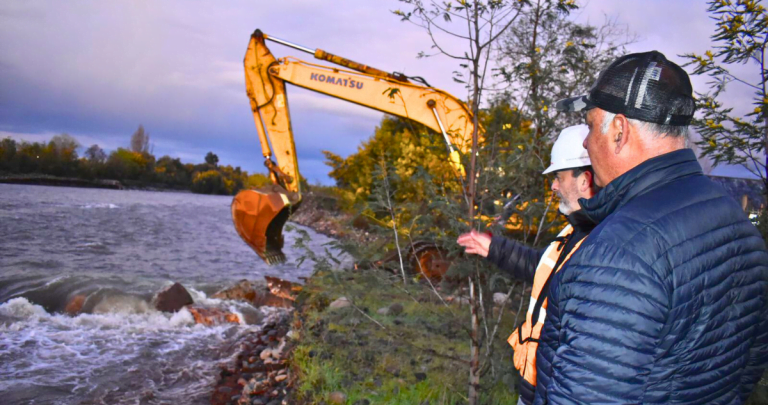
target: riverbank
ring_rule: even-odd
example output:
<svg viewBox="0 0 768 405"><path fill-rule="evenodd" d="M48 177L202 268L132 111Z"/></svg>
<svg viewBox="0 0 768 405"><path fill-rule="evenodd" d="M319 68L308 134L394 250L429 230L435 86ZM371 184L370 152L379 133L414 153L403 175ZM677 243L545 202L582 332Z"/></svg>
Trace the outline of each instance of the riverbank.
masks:
<svg viewBox="0 0 768 405"><path fill-rule="evenodd" d="M130 180L90 179L63 177L40 174L10 174L0 175L0 183L8 184L33 185L64 187L92 188L103 189L126 190L192 193L189 189L181 187L173 187L167 185Z"/></svg>
<svg viewBox="0 0 768 405"><path fill-rule="evenodd" d="M41 174L29 174L27 175L4 175L0 176L0 183L10 184L35 185L92 188L115 189L121 190L126 188L122 183L116 180L101 180L97 179L91 180L76 178L70 178L53 176Z"/></svg>
<svg viewBox="0 0 768 405"><path fill-rule="evenodd" d="M294 384L296 404L460 404L466 402L470 349L468 332L470 312L464 300L444 295L438 290L428 290L418 283L403 285L402 279L383 271L367 270L363 271L316 273L306 284L298 299L298 309L294 316L296 346L289 358L291 369L296 378ZM500 404L515 403L516 374L512 368L511 351L501 335L494 342L493 348L506 367L496 368L497 375L487 375L481 380L484 404ZM501 303L492 310L502 315L498 334L506 336L513 328L516 312Z"/></svg>

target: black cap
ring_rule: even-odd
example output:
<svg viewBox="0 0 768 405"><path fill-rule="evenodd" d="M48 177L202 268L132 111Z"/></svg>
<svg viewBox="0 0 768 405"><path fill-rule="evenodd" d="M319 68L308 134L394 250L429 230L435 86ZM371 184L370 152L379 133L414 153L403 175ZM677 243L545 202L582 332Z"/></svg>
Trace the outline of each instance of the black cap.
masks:
<svg viewBox="0 0 768 405"><path fill-rule="evenodd" d="M667 60L663 54L657 51L629 54L621 57L603 70L587 95L560 100L556 104L557 110L570 112L585 110L597 107L615 114L622 114L629 118L662 125L681 126L689 126L695 110L695 103L692 93L692 87L688 74L679 66Z"/></svg>

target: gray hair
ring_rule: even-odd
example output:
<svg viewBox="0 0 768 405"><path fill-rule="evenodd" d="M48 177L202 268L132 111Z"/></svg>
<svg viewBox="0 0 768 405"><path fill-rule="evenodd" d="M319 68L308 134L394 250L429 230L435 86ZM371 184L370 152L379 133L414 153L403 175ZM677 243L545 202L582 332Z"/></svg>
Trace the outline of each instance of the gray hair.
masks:
<svg viewBox="0 0 768 405"><path fill-rule="evenodd" d="M651 134L655 137L664 136L685 137L687 146L689 131L688 126L679 126L665 125L653 123L627 118L628 122L643 132ZM615 118L616 114L606 111L604 111L603 121L601 127L601 132L605 135L608 131L611 121Z"/></svg>

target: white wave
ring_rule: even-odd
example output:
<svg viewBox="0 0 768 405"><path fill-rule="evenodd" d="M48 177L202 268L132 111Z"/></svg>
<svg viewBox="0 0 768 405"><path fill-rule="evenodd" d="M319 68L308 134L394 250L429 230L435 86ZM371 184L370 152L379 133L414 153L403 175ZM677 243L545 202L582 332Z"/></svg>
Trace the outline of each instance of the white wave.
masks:
<svg viewBox="0 0 768 405"><path fill-rule="evenodd" d="M220 299L214 298L210 298L203 292L190 287L187 290L192 298L195 304L199 304L205 306L221 306L224 301Z"/></svg>
<svg viewBox="0 0 768 405"><path fill-rule="evenodd" d="M195 323L194 317L192 315L187 309L188 308L184 307L182 309L172 315L169 322L172 326L181 326L194 325Z"/></svg>
<svg viewBox="0 0 768 405"><path fill-rule="evenodd" d="M59 276L45 283L45 285L41 288L49 287L67 279L73 276L69 274L64 274L66 275Z"/></svg>
<svg viewBox="0 0 768 405"><path fill-rule="evenodd" d="M98 314L118 314L122 315L131 314L145 314L156 310L149 305L149 303L137 297L124 295L104 297L101 301L97 303L93 310L93 313Z"/></svg>
<svg viewBox="0 0 768 405"><path fill-rule="evenodd" d="M36 305L29 302L26 298L18 297L19 298L14 298L0 305L0 314L14 318L28 319L38 317L47 316L48 314L42 306Z"/></svg>
<svg viewBox="0 0 768 405"><path fill-rule="evenodd" d="M82 206L82 208L87 209L102 208L111 209L115 209L120 208L119 206L114 204L108 203L94 203L90 204L86 204Z"/></svg>
<svg viewBox="0 0 768 405"><path fill-rule="evenodd" d="M173 315L151 310L145 313L107 313L81 314L75 317L46 313L42 307L32 304L24 298L16 298L0 305L0 318L11 316L10 321L0 322L0 345L3 349L3 365L0 369L0 392L22 393L30 387L52 387L63 403L78 403L89 398L97 403L139 403L143 392L152 391L160 402L195 402L210 396L210 384L216 377L218 363L225 357L230 356L232 344L245 334L259 329L255 327L228 324L213 326L196 325L189 311L183 309ZM58 389L68 387L65 394Z"/></svg>

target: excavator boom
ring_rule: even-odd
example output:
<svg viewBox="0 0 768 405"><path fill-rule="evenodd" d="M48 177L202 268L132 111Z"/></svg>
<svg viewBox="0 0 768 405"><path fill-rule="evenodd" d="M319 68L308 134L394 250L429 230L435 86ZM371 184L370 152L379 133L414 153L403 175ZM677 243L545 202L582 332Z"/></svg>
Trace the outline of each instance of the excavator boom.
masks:
<svg viewBox="0 0 768 405"><path fill-rule="evenodd" d="M249 98L263 154L273 185L265 188L240 192L234 199L232 205L233 221L240 236L269 264L284 262L282 228L292 212L301 203L301 185L286 93L285 82L393 115L417 121L443 135L449 152L449 159L459 178L463 178L464 170L458 153L469 153L474 126L472 115L466 104L448 93L429 86L411 82L402 74L390 73L317 49L313 50L273 37L256 30L251 37L244 61L247 94ZM290 57L276 59L265 45L267 39L313 54L316 58L345 67L340 68L306 62Z"/></svg>

